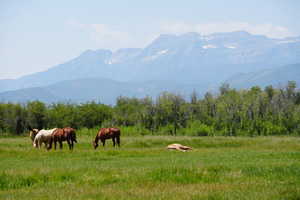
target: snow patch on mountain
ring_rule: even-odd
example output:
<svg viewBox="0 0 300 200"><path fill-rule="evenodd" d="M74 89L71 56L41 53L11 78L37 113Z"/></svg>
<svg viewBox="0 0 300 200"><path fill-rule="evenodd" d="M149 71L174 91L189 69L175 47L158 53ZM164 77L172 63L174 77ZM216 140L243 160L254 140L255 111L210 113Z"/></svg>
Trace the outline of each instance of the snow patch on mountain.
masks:
<svg viewBox="0 0 300 200"><path fill-rule="evenodd" d="M203 49L216 48L217 48L215 45L210 44L202 46Z"/></svg>
<svg viewBox="0 0 300 200"><path fill-rule="evenodd" d="M105 64L111 65L112 64L117 63L117 61L112 59L113 60L105 60Z"/></svg>
<svg viewBox="0 0 300 200"><path fill-rule="evenodd" d="M201 39L204 40L208 41L211 40L215 39L215 37L213 36L205 35L207 36L202 36Z"/></svg>
<svg viewBox="0 0 300 200"><path fill-rule="evenodd" d="M225 45L226 48L232 49L236 49L237 47L233 45Z"/></svg>
<svg viewBox="0 0 300 200"><path fill-rule="evenodd" d="M285 40L277 42L277 44L291 43L293 43L300 42L300 39L296 39L292 40Z"/></svg>
<svg viewBox="0 0 300 200"><path fill-rule="evenodd" d="M159 55L160 55L164 54L168 52L168 49L163 50L156 53Z"/></svg>
<svg viewBox="0 0 300 200"><path fill-rule="evenodd" d="M153 55L145 57L143 60L145 61L149 61L157 59L159 56L166 54L169 50L167 49L163 49L165 50L161 50L157 52Z"/></svg>

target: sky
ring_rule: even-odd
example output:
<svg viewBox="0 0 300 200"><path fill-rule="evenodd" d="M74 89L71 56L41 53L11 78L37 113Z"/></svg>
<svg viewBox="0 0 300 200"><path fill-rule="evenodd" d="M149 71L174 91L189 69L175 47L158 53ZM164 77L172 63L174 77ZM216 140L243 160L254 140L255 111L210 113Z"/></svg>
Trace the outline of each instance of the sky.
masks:
<svg viewBox="0 0 300 200"><path fill-rule="evenodd" d="M184 0L85 0L51 0L47 1L31 0L0 0L0 79L15 78L36 72L43 71L76 57L88 49L108 49L115 51L120 48L145 47L161 34L182 34L188 32L196 32L205 35L217 32L228 32L242 30L254 34L265 35L272 38L279 38L300 36L300 0Z"/></svg>

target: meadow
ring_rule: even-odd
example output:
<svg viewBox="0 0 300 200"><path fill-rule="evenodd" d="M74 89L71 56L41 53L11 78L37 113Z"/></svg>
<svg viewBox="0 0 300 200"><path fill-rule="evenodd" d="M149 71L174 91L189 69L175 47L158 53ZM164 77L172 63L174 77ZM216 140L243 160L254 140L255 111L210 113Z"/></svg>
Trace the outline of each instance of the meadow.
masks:
<svg viewBox="0 0 300 200"><path fill-rule="evenodd" d="M0 199L115 199L198 199L258 199L262 200L287 199L293 200L300 199L300 138L283 136L253 137L220 137L164 136L121 136L121 148L112 148L112 141L107 141L105 149L101 145L96 151L92 147L91 142L95 135L79 132L77 135L78 143L73 151L69 151L65 142L63 150L50 151L34 149L29 138L22 136L0 137ZM170 151L164 148L171 143L179 143L193 147L193 151L187 152Z"/></svg>

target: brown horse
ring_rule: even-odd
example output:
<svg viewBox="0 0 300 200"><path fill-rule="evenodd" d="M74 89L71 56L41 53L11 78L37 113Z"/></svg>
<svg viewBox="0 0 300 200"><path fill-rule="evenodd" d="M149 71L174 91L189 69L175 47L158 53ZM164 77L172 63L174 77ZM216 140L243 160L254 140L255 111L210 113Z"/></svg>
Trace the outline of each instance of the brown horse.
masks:
<svg viewBox="0 0 300 200"><path fill-rule="evenodd" d="M108 139L112 139L113 143L113 146L115 146L116 141L117 143L117 144L120 148L120 129L118 128L101 128L97 134L94 141L92 143L95 149L98 147L98 141L100 140L102 143L104 148L105 144L105 140Z"/></svg>
<svg viewBox="0 0 300 200"><path fill-rule="evenodd" d="M69 145L69 149L72 150L74 147L74 142L76 142L77 144L76 135L75 129L68 127L61 129L59 128L54 131L52 135L52 139L50 143L49 149L53 148L52 147L52 142L54 142L54 149L56 149L56 145L58 141L61 149L63 148L63 141L67 141L68 145Z"/></svg>

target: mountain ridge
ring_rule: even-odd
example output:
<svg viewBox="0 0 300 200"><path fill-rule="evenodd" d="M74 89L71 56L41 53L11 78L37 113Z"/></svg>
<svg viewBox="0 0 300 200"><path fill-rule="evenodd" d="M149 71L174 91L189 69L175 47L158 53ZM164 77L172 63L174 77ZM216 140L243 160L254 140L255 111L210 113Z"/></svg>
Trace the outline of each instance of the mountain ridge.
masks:
<svg viewBox="0 0 300 200"><path fill-rule="evenodd" d="M117 50L113 52L105 49L91 50L87 50L83 52L77 57L66 62L52 67L45 71L27 75L17 79L10 79L0 80L0 92L10 91L36 87L42 88L65 81L96 78L104 78L115 81L124 82L168 81L182 85L201 85L200 91L205 90L207 86L218 85L238 73L248 73L258 71L264 69L274 69L281 66L297 63L300 63L300 37L292 37L281 39L274 39L259 35L253 35L244 31L237 31L229 33L216 33L208 35L201 35L193 32L180 35L161 35L150 44L144 48L125 48Z"/></svg>
<svg viewBox="0 0 300 200"><path fill-rule="evenodd" d="M227 83L232 87L240 89L241 88L249 88L253 86L257 86L264 87L271 85L275 87L280 87L285 86L288 82L289 81L295 81L299 86L300 82L300 63L296 63L296 64L287 65L278 67L273 69L264 69L262 70L249 73L237 74L233 76L229 79L224 82Z"/></svg>
<svg viewBox="0 0 300 200"><path fill-rule="evenodd" d="M8 91L0 93L0 102L13 102L24 103L28 101L39 100L47 103L60 102L69 102L80 103L88 101L96 101L108 104L114 104L117 97L122 96L142 98L147 96L156 97L163 92L172 92L181 94L187 96L189 95L203 85L197 85L185 84L169 81L155 81L133 82L123 82L100 78L83 78L85 79L67 80L43 87L37 87L21 89L12 91Z"/></svg>

